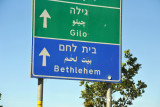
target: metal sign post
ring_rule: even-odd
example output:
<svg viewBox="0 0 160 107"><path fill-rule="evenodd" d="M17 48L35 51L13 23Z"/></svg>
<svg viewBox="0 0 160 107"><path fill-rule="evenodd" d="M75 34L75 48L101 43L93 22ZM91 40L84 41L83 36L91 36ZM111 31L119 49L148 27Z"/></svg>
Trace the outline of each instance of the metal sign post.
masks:
<svg viewBox="0 0 160 107"><path fill-rule="evenodd" d="M37 102L37 107L42 107L43 105L43 78L38 78L38 89Z"/></svg>
<svg viewBox="0 0 160 107"><path fill-rule="evenodd" d="M111 96L112 92L111 86L112 88L111 83L107 83L107 92L106 96L107 98L107 102L106 107L112 107L112 94Z"/></svg>

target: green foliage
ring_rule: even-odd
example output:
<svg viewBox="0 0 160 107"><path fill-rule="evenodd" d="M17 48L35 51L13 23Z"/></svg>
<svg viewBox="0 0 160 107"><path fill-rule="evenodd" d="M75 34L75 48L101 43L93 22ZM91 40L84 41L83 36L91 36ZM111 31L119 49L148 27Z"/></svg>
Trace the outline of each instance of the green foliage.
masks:
<svg viewBox="0 0 160 107"><path fill-rule="evenodd" d="M126 107L133 104L132 101L136 98L142 96L142 94L146 91L144 90L147 86L145 83L140 80L136 83L135 82L133 78L137 73L138 75L138 71L141 67L141 64L137 63L137 58L133 56L130 52L130 50L126 50L125 52L124 50L126 61L125 63L122 63L122 83L112 83L112 94L119 92L121 96L119 98L115 98L118 100L112 99L112 103L113 107ZM84 86L85 88L85 89L81 91L81 98L85 99L84 104L85 107L95 107L93 106L100 107L105 107L106 103L106 97L107 87L107 83L103 82L97 82L81 81L80 84L80 86Z"/></svg>
<svg viewBox="0 0 160 107"><path fill-rule="evenodd" d="M1 96L2 94L0 92L0 99L1 101Z"/></svg>
<svg viewBox="0 0 160 107"><path fill-rule="evenodd" d="M2 94L0 92L0 101L1 99ZM2 106L0 105L0 107L4 107Z"/></svg>

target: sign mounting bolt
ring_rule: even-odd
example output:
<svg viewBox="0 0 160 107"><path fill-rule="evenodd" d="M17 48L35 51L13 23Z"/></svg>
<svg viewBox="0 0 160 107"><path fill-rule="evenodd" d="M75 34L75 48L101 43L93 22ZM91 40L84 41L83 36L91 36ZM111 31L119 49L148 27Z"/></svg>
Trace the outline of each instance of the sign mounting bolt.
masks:
<svg viewBox="0 0 160 107"><path fill-rule="evenodd" d="M108 74L108 79L111 80L113 78L109 75Z"/></svg>

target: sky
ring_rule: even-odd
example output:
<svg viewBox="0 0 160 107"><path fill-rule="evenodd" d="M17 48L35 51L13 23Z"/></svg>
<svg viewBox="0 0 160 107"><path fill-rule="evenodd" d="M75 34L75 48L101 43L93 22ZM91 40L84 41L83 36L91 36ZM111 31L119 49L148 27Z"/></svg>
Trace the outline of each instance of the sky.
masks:
<svg viewBox="0 0 160 107"><path fill-rule="evenodd" d="M5 107L36 107L37 99L37 84L38 80L34 78L30 78L31 52L31 36L32 0L0 0L0 91L2 94L2 100L0 101L0 105L3 105ZM144 81L147 85L145 92L142 96L136 99L131 107L159 107L160 87L160 66L160 41L160 0L123 0L122 21L122 51L130 49L134 56L138 58L138 63L142 64L142 67L139 71L138 75L136 75L135 80L140 80ZM83 99L79 98L82 92L80 92L83 88L79 86L79 81L70 80L44 79L44 107L83 107Z"/></svg>

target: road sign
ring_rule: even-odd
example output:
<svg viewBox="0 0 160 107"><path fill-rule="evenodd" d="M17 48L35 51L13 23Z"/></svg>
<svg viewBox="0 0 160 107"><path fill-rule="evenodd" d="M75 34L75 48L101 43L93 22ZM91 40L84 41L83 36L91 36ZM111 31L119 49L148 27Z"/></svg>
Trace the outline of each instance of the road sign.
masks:
<svg viewBox="0 0 160 107"><path fill-rule="evenodd" d="M98 0L33 0L33 7L32 30L32 50L31 77L38 78L52 78L65 79L88 80L92 81L115 82L121 82L121 0L104 0L106 1Z"/></svg>

